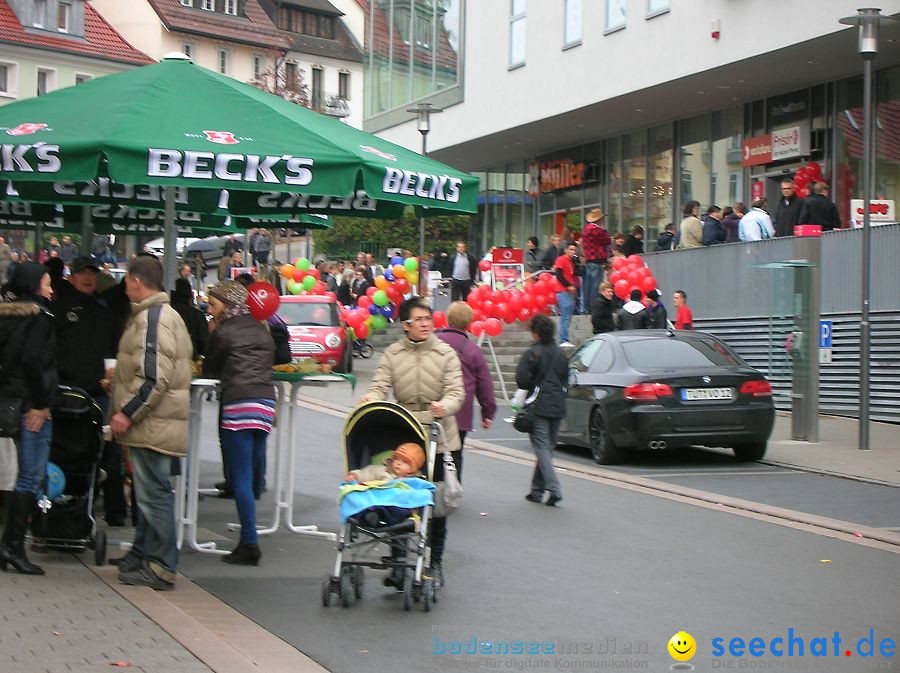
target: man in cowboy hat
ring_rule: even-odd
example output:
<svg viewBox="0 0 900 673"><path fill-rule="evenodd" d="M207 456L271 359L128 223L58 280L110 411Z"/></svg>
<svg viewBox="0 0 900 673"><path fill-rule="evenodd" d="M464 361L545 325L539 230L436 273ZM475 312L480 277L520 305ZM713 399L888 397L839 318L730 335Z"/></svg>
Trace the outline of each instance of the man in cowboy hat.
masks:
<svg viewBox="0 0 900 673"><path fill-rule="evenodd" d="M605 215L601 208L592 208L586 215L586 223L582 233L581 243L583 255L585 261L582 285L582 293L584 310L590 314L593 303L596 299L598 286L603 276L603 267L607 260L611 237L605 227Z"/></svg>

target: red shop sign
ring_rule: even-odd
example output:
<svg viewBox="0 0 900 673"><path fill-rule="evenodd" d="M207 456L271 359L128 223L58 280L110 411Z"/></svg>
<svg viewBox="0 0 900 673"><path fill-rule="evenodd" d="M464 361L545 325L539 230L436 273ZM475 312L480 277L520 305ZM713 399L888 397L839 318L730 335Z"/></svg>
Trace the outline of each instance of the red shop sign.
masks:
<svg viewBox="0 0 900 673"><path fill-rule="evenodd" d="M748 167L771 163L773 159L772 146L772 136L768 134L743 140L741 148L742 152L741 166Z"/></svg>
<svg viewBox="0 0 900 673"><path fill-rule="evenodd" d="M515 248L494 248L492 255L492 262L496 264L524 264L524 250Z"/></svg>

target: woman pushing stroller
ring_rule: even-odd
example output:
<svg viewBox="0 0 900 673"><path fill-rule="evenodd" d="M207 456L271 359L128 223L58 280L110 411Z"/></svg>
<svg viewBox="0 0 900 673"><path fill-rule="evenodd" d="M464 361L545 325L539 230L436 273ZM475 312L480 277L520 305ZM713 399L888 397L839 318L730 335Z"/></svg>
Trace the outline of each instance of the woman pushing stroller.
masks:
<svg viewBox="0 0 900 673"><path fill-rule="evenodd" d="M440 452L460 449L459 435L454 415L461 408L465 395L460 362L455 350L434 335L434 323L430 306L422 298L414 297L402 303L399 308L399 319L405 335L385 349L370 387L360 402L387 400L391 390L399 405L407 409L424 426L439 418L444 432L437 447ZM431 562L430 575L443 584L442 566L443 540L431 540ZM434 481L442 481L443 461L436 461ZM395 573L385 578L385 585L400 584Z"/></svg>

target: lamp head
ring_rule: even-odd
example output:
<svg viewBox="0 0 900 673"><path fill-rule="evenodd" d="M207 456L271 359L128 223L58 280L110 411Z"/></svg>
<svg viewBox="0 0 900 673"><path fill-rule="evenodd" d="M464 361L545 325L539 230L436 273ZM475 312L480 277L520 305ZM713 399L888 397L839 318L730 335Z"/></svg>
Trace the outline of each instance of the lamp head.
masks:
<svg viewBox="0 0 900 673"><path fill-rule="evenodd" d="M894 18L881 15L879 8L860 8L857 15L842 18L839 22L845 25L854 25L858 27L858 50L864 60L871 60L876 57L878 50L878 29L880 24L894 22Z"/></svg>

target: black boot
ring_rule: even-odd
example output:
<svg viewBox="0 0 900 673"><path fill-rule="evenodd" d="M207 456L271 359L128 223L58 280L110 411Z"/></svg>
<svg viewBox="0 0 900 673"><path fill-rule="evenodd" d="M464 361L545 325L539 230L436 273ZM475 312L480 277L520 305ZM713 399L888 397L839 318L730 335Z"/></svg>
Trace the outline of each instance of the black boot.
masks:
<svg viewBox="0 0 900 673"><path fill-rule="evenodd" d="M32 575L45 575L44 569L29 562L25 550L24 539L27 527L28 518L32 511L35 500L34 494L14 492L9 501L7 511L7 521L0 544L0 569L6 572L8 564L21 574Z"/></svg>
<svg viewBox="0 0 900 673"><path fill-rule="evenodd" d="M446 518L433 518L431 524L431 528L429 532L430 560L430 567L428 573L435 581L438 587L443 586L444 582L442 570L442 560L445 544L447 532L446 523Z"/></svg>
<svg viewBox="0 0 900 673"><path fill-rule="evenodd" d="M246 565L257 566L261 556L260 550L258 544L249 544L240 543L232 552L232 553L222 558L223 562L236 565Z"/></svg>

